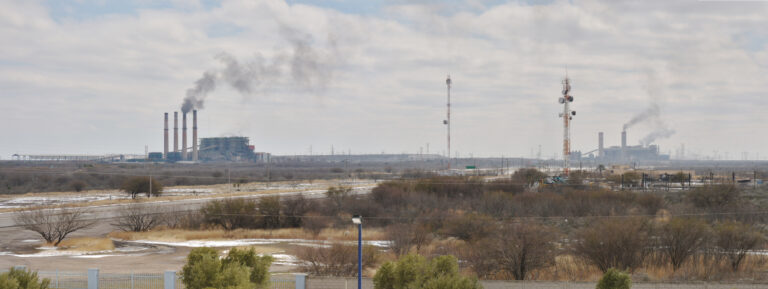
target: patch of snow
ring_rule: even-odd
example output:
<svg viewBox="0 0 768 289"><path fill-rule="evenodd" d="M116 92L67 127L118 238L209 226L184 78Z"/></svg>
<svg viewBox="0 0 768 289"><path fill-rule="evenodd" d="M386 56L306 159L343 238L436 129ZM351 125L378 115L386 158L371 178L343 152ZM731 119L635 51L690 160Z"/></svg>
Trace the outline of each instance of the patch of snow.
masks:
<svg viewBox="0 0 768 289"><path fill-rule="evenodd" d="M253 245L265 245L281 243L288 243L292 245L308 246L313 247L330 247L330 245L337 242L333 241L297 239L239 239L235 240L196 240L172 242L161 241L141 240L127 241L130 242L148 244L184 247L231 247ZM363 244L368 245L385 248L390 246L391 241L381 240L373 240L369 241L363 241ZM347 245L356 245L358 241L337 241Z"/></svg>
<svg viewBox="0 0 768 289"><path fill-rule="evenodd" d="M264 254L267 255L271 255L274 259L273 264L282 265L295 265L299 263L300 261L295 256L286 254Z"/></svg>
<svg viewBox="0 0 768 289"><path fill-rule="evenodd" d="M111 255L107 254L105 255L75 255L70 257L75 258L80 258L93 259L97 259L107 257L120 256L118 255Z"/></svg>
<svg viewBox="0 0 768 289"><path fill-rule="evenodd" d="M159 241L141 240L129 241L131 242L149 244L172 246L187 247L231 247L251 245L259 245L274 244L278 242L273 241L269 241L266 239L243 239L241 240L196 240L177 242L165 242Z"/></svg>
<svg viewBox="0 0 768 289"><path fill-rule="evenodd" d="M26 243L36 243L41 242L41 240L35 239L26 239L28 240L23 240L19 242Z"/></svg>
<svg viewBox="0 0 768 289"><path fill-rule="evenodd" d="M120 252L134 252L143 251L148 249L147 247L133 246L128 246L124 247L120 247L115 249L115 251Z"/></svg>

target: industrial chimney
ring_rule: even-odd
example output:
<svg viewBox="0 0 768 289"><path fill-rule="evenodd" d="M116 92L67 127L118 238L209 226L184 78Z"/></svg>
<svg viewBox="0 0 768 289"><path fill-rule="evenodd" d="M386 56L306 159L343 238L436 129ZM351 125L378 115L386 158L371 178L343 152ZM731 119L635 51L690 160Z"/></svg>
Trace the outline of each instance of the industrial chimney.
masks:
<svg viewBox="0 0 768 289"><path fill-rule="evenodd" d="M626 149L627 135L625 129L621 134L621 145L622 149Z"/></svg>
<svg viewBox="0 0 768 289"><path fill-rule="evenodd" d="M599 158L603 158L604 156L604 134L603 132L599 132L598 137L599 144L598 149L598 156Z"/></svg>
<svg viewBox="0 0 768 289"><path fill-rule="evenodd" d="M193 122L192 151L192 161L198 161L198 151L197 130L197 110L193 110Z"/></svg>
<svg viewBox="0 0 768 289"><path fill-rule="evenodd" d="M163 156L166 160L168 158L169 142L169 137L168 132L169 134L168 121L168 112L164 113L164 152Z"/></svg>
<svg viewBox="0 0 768 289"><path fill-rule="evenodd" d="M182 124L182 140L181 155L181 159L183 160L187 160L187 120L186 122L187 116L186 118L187 113L183 111Z"/></svg>
<svg viewBox="0 0 768 289"><path fill-rule="evenodd" d="M626 130L623 130L621 134L621 154L622 160L626 160L627 159L626 146L626 139L627 135L626 134Z"/></svg>
<svg viewBox="0 0 768 289"><path fill-rule="evenodd" d="M174 132L173 147L174 147L173 151L175 152L179 152L178 143L178 112L174 112Z"/></svg>

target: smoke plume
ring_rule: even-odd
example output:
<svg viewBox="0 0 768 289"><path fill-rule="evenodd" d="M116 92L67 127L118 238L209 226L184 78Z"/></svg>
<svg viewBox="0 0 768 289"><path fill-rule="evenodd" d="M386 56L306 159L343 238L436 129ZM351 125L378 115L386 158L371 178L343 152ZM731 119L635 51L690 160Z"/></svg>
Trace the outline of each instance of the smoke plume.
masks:
<svg viewBox="0 0 768 289"><path fill-rule="evenodd" d="M337 58L335 42L329 37L329 46L324 50L319 50L313 45L313 39L310 35L282 25L280 32L284 39L291 45L291 49L278 53L269 60L260 54L248 61L239 61L231 54L224 52L216 55L215 59L221 63L222 67L204 72L202 77L196 81L194 86L188 89L180 110L186 113L194 109L202 109L206 98L209 94L222 85L227 85L246 97L256 94L260 91L274 86L283 85L313 92L323 91L332 77L333 67Z"/></svg>
<svg viewBox="0 0 768 289"><path fill-rule="evenodd" d="M657 125L653 131L641 139L640 142L643 146L647 146L653 143L656 139L660 139L667 138L673 135L675 132L674 130L669 128L664 123L660 123L662 124Z"/></svg>
<svg viewBox="0 0 768 289"><path fill-rule="evenodd" d="M628 122L623 125L623 131L640 123L648 123L652 131L640 140L640 144L644 146L648 146L658 139L668 138L674 134L675 130L669 128L667 124L662 118L660 104L663 101L662 86L656 75L656 71L650 70L646 71L646 90L651 101L649 107L632 117Z"/></svg>
<svg viewBox="0 0 768 289"><path fill-rule="evenodd" d="M642 111L631 118L628 122L623 125L623 131L639 123L646 121L650 119L658 119L660 116L660 109L657 103L652 103L648 108Z"/></svg>

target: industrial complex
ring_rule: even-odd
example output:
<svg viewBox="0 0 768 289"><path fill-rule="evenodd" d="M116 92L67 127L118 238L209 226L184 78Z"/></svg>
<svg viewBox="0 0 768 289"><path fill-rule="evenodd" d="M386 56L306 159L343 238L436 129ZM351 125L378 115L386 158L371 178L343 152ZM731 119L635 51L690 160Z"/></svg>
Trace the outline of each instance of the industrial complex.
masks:
<svg viewBox="0 0 768 289"><path fill-rule="evenodd" d="M148 160L153 161L180 162L215 162L234 161L238 162L257 161L268 161L271 154L260 152L254 152L255 146L251 145L248 137L239 136L227 137L202 138L198 141L197 110L192 110L192 135L191 148L187 143L187 113L182 112L182 123L181 146L179 148L178 121L178 112L174 112L173 143L172 151L169 147L169 113L164 113L164 137L163 152L153 152L148 154Z"/></svg>

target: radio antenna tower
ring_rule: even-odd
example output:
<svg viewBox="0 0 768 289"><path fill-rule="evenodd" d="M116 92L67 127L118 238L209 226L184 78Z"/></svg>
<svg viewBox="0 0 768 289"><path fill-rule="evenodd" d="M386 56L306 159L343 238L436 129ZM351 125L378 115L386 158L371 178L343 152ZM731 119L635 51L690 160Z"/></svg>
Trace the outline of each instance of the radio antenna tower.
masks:
<svg viewBox="0 0 768 289"><path fill-rule="evenodd" d="M573 102L573 97L570 93L571 88L569 79L566 72L566 76L562 83L563 87L562 92L563 96L559 98L559 103L564 104L564 111L558 115L564 120L564 133L563 148L564 170L564 175L568 177L570 170L570 156L571 152L570 145L570 122L575 114L576 116L576 111L571 111L569 107L569 103Z"/></svg>
<svg viewBox="0 0 768 289"><path fill-rule="evenodd" d="M443 121L444 125L448 126L447 127L447 147L448 165L448 169L452 168L451 167L451 139L450 134L451 130L450 111L451 106L450 101L450 96L451 80L450 75L448 75L446 80L447 88L447 119Z"/></svg>

